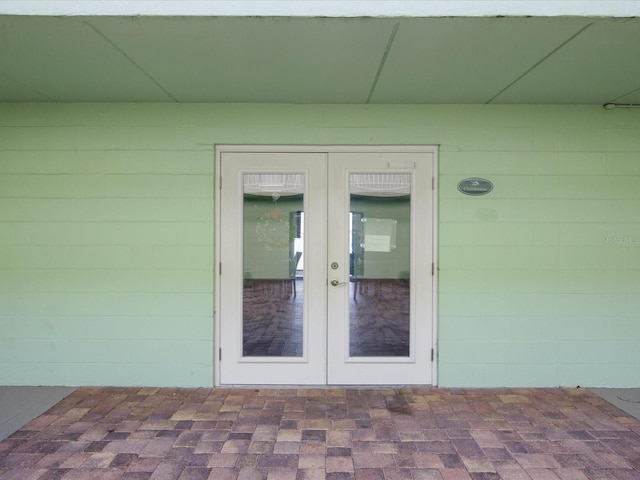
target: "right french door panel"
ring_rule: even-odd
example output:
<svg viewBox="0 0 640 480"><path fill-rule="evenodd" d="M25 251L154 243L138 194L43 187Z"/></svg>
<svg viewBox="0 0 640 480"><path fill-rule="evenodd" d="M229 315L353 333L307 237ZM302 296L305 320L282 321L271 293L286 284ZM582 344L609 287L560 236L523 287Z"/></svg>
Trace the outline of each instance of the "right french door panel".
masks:
<svg viewBox="0 0 640 480"><path fill-rule="evenodd" d="M334 152L328 156L328 221L327 238L328 278L327 379L329 384L432 384L431 351L433 342L432 273L433 251L433 195L432 180L434 172L433 154L422 152Z"/></svg>

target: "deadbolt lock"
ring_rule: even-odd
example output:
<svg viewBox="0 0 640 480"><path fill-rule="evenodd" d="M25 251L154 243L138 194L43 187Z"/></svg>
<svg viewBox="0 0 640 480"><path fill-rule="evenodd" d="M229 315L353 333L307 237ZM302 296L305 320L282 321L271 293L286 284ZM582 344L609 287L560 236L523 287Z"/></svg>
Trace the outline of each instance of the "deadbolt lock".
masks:
<svg viewBox="0 0 640 480"><path fill-rule="evenodd" d="M339 268L339 264L336 262L332 262L331 265L330 265L333 270L335 270Z"/></svg>

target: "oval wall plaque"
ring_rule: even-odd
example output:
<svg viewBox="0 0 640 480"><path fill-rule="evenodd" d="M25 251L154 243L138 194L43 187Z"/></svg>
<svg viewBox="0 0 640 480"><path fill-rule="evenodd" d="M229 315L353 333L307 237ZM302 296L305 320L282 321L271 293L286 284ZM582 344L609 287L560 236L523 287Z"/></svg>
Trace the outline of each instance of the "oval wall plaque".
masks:
<svg viewBox="0 0 640 480"><path fill-rule="evenodd" d="M475 177L471 178L467 178L459 182L457 187L460 192L464 194L469 195L477 196L486 194L492 191L493 187L492 182L486 179Z"/></svg>

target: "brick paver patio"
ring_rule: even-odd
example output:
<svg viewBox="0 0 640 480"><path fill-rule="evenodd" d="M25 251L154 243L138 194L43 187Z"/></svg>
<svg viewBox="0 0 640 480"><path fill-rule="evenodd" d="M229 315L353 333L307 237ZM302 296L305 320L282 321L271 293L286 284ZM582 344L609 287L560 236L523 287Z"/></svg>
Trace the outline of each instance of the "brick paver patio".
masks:
<svg viewBox="0 0 640 480"><path fill-rule="evenodd" d="M640 480L640 422L585 389L460 389L412 388L224 389L81 388L43 415L0 443L0 479L43 480L65 479L294 480L354 479L359 480L491 480L495 479L532 480Z"/></svg>

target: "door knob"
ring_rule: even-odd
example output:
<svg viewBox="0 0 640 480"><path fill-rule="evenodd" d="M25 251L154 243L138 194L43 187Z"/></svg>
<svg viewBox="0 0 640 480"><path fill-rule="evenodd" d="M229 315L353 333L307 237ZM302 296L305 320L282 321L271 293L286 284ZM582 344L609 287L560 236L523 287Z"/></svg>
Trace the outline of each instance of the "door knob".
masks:
<svg viewBox="0 0 640 480"><path fill-rule="evenodd" d="M335 280L331 280L330 284L333 286L336 286L346 284L346 282L338 282L340 281L333 279Z"/></svg>

